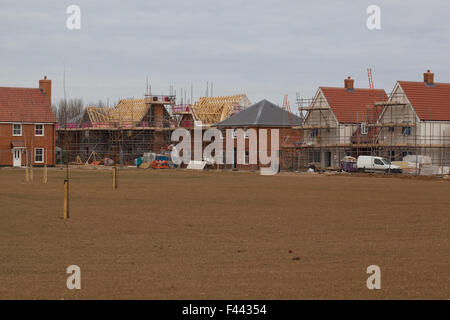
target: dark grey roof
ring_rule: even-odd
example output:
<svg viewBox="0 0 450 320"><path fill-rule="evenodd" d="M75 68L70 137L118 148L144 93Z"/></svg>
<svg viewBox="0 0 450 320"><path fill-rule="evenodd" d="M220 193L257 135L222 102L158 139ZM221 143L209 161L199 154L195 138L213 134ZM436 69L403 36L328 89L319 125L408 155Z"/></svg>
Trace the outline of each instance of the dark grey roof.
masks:
<svg viewBox="0 0 450 320"><path fill-rule="evenodd" d="M283 127L300 126L300 118L292 113L290 119L289 112L264 99L263 100L232 116L214 125L218 127Z"/></svg>

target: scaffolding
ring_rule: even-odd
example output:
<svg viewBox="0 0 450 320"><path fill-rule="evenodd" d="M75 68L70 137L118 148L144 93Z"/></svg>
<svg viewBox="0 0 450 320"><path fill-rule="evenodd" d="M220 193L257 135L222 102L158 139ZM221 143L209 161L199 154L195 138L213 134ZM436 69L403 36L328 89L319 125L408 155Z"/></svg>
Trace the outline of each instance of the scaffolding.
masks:
<svg viewBox="0 0 450 320"><path fill-rule="evenodd" d="M388 101L376 101L365 106L365 110L351 114L353 118L357 120L352 123L339 123L336 117L325 98L317 96L306 99L297 96L297 104L302 120L300 126L293 127L302 132L302 143L294 145L289 153L285 152L286 157L285 161L295 170L300 170L311 167L315 167L324 170L339 170L341 166L341 161L346 155L356 158L361 155L381 156L391 161L402 161L405 156L413 155L430 157L433 166L438 167L443 171L450 166L450 121L433 121L431 117L434 113L431 103L425 116L419 119L403 93L395 92L390 94ZM346 118L342 111L340 115Z"/></svg>
<svg viewBox="0 0 450 320"><path fill-rule="evenodd" d="M65 150L67 136L68 155L71 162L85 162L94 153L103 158L108 158L126 165L133 164L135 159L149 152L160 153L168 150L171 143L171 133L178 128L193 130L196 121L201 121L204 129L248 107L250 102L245 94L220 97L202 97L195 105L183 103L176 104L176 95L163 95L157 96L147 93L143 99L129 99L121 100L115 108L100 108L92 106L87 107L83 116L81 122L71 123L60 125L57 130L58 136L57 145Z"/></svg>
<svg viewBox="0 0 450 320"><path fill-rule="evenodd" d="M84 163L94 153L105 159L111 159L115 162L127 165L134 164L134 159L148 152L158 153L166 149L170 143L171 132L178 126L173 111L176 99L174 95L166 96L162 95L158 96L148 94L142 99L122 99L114 109L87 107L81 122L61 125L57 128L57 145L67 152L70 162L75 162L79 159Z"/></svg>

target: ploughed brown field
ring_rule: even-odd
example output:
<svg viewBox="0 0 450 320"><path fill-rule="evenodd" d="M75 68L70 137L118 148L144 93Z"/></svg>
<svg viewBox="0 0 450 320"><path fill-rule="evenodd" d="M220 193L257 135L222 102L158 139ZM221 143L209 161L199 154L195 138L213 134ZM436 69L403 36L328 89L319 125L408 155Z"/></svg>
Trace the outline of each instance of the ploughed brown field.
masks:
<svg viewBox="0 0 450 320"><path fill-rule="evenodd" d="M64 170L50 168L48 185L42 183L42 169L35 169L33 184L24 183L24 169L0 169L0 299L65 299L294 299L337 298L352 299L431 298L450 299L450 180L410 179L361 176L337 176L294 174L282 174L275 176L261 176L256 173L208 171L204 172L127 169L119 172L119 190L112 190L112 174L110 170L71 170L70 220L62 220ZM81 269L81 290L67 290L66 285L66 267L77 264ZM381 290L367 290L368 265L378 265L381 269Z"/></svg>

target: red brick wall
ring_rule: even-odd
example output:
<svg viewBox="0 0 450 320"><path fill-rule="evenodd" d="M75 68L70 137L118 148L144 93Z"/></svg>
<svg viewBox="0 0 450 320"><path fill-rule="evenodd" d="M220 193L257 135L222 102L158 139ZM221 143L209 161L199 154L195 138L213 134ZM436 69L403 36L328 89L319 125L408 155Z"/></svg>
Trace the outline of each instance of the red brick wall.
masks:
<svg viewBox="0 0 450 320"><path fill-rule="evenodd" d="M236 168L240 170L257 170L262 167L267 167L271 165L263 165L259 163L259 136L261 130L266 129L267 131L267 155L271 157L271 129L279 129L279 147L281 151L284 147L293 146L297 142L301 142L301 131L296 129L288 128L252 128L257 131L258 151L258 165L250 165L236 164ZM249 139L246 139L245 146L245 150L248 151L249 149ZM237 150L237 139L234 139L234 146ZM226 164L224 168L230 168L233 166L230 164ZM225 136L224 146L223 147L225 152L226 149L226 138ZM282 163L281 158L279 163ZM240 128L245 130L247 128Z"/></svg>
<svg viewBox="0 0 450 320"><path fill-rule="evenodd" d="M154 109L154 123L150 126L157 127L162 127L163 125L164 112L163 108L166 108L162 105L157 105L155 104L150 107Z"/></svg>
<svg viewBox="0 0 450 320"><path fill-rule="evenodd" d="M55 165L55 124L44 124L44 136L35 136L35 124L22 124L22 136L13 136L13 125L9 123L0 123L0 166L13 166L13 156L11 146L11 141L24 141L30 157L35 165L42 165L46 164L50 166ZM44 163L34 163L34 148L44 148ZM22 155L22 165L26 165L26 157L25 152Z"/></svg>
<svg viewBox="0 0 450 320"><path fill-rule="evenodd" d="M254 128L257 132L257 144L258 148L257 152L258 160L258 164L246 165L240 164L236 164L236 168L239 170L258 170L262 167L268 167L271 165L263 165L259 164L259 134L260 130L265 129L267 130L267 154L270 158L271 154L271 129L279 129L279 145L280 151L286 148L293 149L289 147L295 146L295 143L302 141L302 137L301 130L289 128ZM191 134L191 159L194 160L194 130L190 130ZM220 165L220 169L221 168L231 169L233 165L229 164ZM245 151L249 151L249 139L245 139ZM226 152L226 132L224 135L223 152ZM203 150L211 143L209 142L202 142ZM237 148L237 139L233 139L234 141L234 148L238 149ZM280 159L280 165L284 162ZM203 134L204 135L205 130L206 129L202 130ZM187 166L187 164L184 164L183 167ZM247 128L240 128L245 130ZM285 169L282 166L281 169ZM233 128L236 130L238 128Z"/></svg>

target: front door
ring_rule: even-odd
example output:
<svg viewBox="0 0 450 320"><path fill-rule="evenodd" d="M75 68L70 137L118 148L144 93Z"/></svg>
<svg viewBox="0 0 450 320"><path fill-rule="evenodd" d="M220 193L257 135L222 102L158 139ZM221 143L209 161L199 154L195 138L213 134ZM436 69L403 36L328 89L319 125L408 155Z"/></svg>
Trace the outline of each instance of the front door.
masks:
<svg viewBox="0 0 450 320"><path fill-rule="evenodd" d="M331 152L327 151L326 153L325 151L324 158L325 163L325 168L331 167Z"/></svg>
<svg viewBox="0 0 450 320"><path fill-rule="evenodd" d="M21 165L21 158L22 150L20 149L13 149L13 166L16 167L20 167Z"/></svg>

